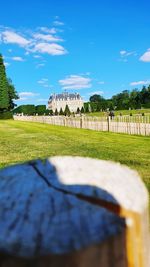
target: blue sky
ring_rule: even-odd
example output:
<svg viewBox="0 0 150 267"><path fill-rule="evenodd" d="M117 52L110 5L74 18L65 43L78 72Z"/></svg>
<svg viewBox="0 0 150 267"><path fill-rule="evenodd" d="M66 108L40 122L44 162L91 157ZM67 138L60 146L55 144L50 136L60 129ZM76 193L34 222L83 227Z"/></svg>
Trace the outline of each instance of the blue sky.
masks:
<svg viewBox="0 0 150 267"><path fill-rule="evenodd" d="M46 104L51 93L60 93L65 90L69 92L79 92L86 102L92 94L97 93L103 95L106 99L123 90L128 89L139 88L150 83L150 18L149 14L150 6L150 1L146 0L140 1L136 0L128 1L108 0L102 1L94 0L90 1L68 0L57 0L53 1L47 0L0 0L1 11L0 20L0 52L4 57L7 73L12 80L20 96L20 100L16 104Z"/></svg>

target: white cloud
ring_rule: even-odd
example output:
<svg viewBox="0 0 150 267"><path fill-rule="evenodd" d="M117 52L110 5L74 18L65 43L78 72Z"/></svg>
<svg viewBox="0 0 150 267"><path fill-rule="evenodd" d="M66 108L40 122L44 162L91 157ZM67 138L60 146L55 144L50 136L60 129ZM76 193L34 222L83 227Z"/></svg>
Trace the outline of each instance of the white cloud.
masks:
<svg viewBox="0 0 150 267"><path fill-rule="evenodd" d="M25 97L19 97L21 98L14 100L17 101L24 101L29 99Z"/></svg>
<svg viewBox="0 0 150 267"><path fill-rule="evenodd" d="M149 49L140 57L140 61L146 62L150 62L150 49Z"/></svg>
<svg viewBox="0 0 150 267"><path fill-rule="evenodd" d="M77 75L71 75L62 80L59 80L59 84L61 85L63 89L75 89L90 88L92 86L91 83L91 79L89 78Z"/></svg>
<svg viewBox="0 0 150 267"><path fill-rule="evenodd" d="M120 55L122 56L126 54L127 52L125 50L121 50L123 51L120 51Z"/></svg>
<svg viewBox="0 0 150 267"><path fill-rule="evenodd" d="M42 79L38 81L38 85L39 84L44 87L47 88L52 88L53 86L49 84L49 82L47 78L42 78Z"/></svg>
<svg viewBox="0 0 150 267"><path fill-rule="evenodd" d="M32 57L37 58L41 58L41 56L39 55L35 55Z"/></svg>
<svg viewBox="0 0 150 267"><path fill-rule="evenodd" d="M12 31L6 30L7 31L3 31L2 34L2 41L3 39L4 43L8 43L17 44L20 46L25 47L28 45L29 45L30 41L29 41L20 35Z"/></svg>
<svg viewBox="0 0 150 267"><path fill-rule="evenodd" d="M58 29L56 30L55 28L47 29L49 28L45 27L38 28L38 33L36 28L34 32L29 29L23 33L17 33L17 31L13 29L11 29L7 27L0 26L0 42L7 44L15 44L25 49L25 55L29 55L30 53L47 54L54 56L59 55L63 55L68 53L66 49L61 45L56 44L59 42L65 41L59 36L56 36L55 33L61 31ZM36 58L40 57L40 55L35 55L35 59ZM10 52L11 50L11 46L9 50Z"/></svg>
<svg viewBox="0 0 150 267"><path fill-rule="evenodd" d="M121 50L120 53L121 57L124 57L133 56L131 55L135 56L138 54L134 51L129 52L125 50Z"/></svg>
<svg viewBox="0 0 150 267"><path fill-rule="evenodd" d="M43 78L37 82L40 84L44 84L49 81L48 80L47 78Z"/></svg>
<svg viewBox="0 0 150 267"><path fill-rule="evenodd" d="M10 63L6 62L4 62L5 67L11 66L10 65Z"/></svg>
<svg viewBox="0 0 150 267"><path fill-rule="evenodd" d="M63 46L59 45L54 43L50 44L43 42L44 43L40 43L36 44L33 50L33 51L41 53L47 53L47 54L55 56L56 55L63 55L67 53L67 52Z"/></svg>
<svg viewBox="0 0 150 267"><path fill-rule="evenodd" d="M15 56L17 57L14 57L10 58L15 61L20 61L21 62L25 60L21 57Z"/></svg>
<svg viewBox="0 0 150 267"><path fill-rule="evenodd" d="M63 22L56 20L52 23L56 26L63 26L65 24Z"/></svg>
<svg viewBox="0 0 150 267"><path fill-rule="evenodd" d="M51 34L55 34L57 31L55 27L54 29L54 27L50 29L46 27L40 27L39 29L43 32Z"/></svg>
<svg viewBox="0 0 150 267"><path fill-rule="evenodd" d="M62 38L56 37L50 34L45 34L37 33L33 35L34 38L38 40L41 40L49 42L59 42L64 40L60 39Z"/></svg>
<svg viewBox="0 0 150 267"><path fill-rule="evenodd" d="M131 81L130 86L132 86L145 85L150 84L150 80L145 80L147 81L140 81L132 82Z"/></svg>
<svg viewBox="0 0 150 267"><path fill-rule="evenodd" d="M36 65L36 68L44 67L46 65L44 63L40 63Z"/></svg>
<svg viewBox="0 0 150 267"><path fill-rule="evenodd" d="M88 93L88 95L96 95L94 94L99 95L103 95L105 93L103 91L99 90L97 91L93 91Z"/></svg>
<svg viewBox="0 0 150 267"><path fill-rule="evenodd" d="M30 54L29 51L26 51L25 54L26 55L28 56Z"/></svg>
<svg viewBox="0 0 150 267"><path fill-rule="evenodd" d="M40 95L38 93L28 92L20 92L19 95L19 97L22 97L20 98L25 97L32 97Z"/></svg>

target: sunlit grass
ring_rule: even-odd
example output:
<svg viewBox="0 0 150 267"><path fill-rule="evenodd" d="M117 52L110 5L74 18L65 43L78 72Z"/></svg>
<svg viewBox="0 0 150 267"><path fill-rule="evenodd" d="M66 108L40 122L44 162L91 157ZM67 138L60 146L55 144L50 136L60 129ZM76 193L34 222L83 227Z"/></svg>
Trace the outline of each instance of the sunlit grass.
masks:
<svg viewBox="0 0 150 267"><path fill-rule="evenodd" d="M119 162L137 170L143 179L148 189L150 189L150 139L149 137L110 133L106 132L99 132L90 130L78 129L36 123L22 122L10 120L11 121L0 121L0 168L20 162L24 162L28 160L39 158L45 158L56 155L75 155L110 160Z"/></svg>
<svg viewBox="0 0 150 267"><path fill-rule="evenodd" d="M114 112L116 116L121 114L124 115L128 115L132 114L133 116L136 115L142 114L146 115L150 115L150 109L141 109L137 110L119 110ZM107 112L95 112L91 113L87 113L86 115L89 116L95 116L97 117L102 116L102 117L107 115Z"/></svg>

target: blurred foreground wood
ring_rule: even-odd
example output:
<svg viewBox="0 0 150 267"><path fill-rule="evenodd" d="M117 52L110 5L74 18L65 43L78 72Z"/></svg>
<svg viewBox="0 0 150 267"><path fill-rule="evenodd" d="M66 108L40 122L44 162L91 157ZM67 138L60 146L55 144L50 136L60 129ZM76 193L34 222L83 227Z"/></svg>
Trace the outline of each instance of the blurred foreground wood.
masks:
<svg viewBox="0 0 150 267"><path fill-rule="evenodd" d="M102 266L111 267L115 266L118 267L126 267L127 265L125 250L120 250L120 246L124 246L125 245L124 238L124 232L116 237L111 238L110 237L109 242L104 242L103 244L99 245L94 245L80 251L64 255L56 255L44 257L39 258L41 259L33 260L21 259L10 257L7 256L6 259L3 259L1 265L3 267L59 267L92 267L90 266L98 267Z"/></svg>
<svg viewBox="0 0 150 267"><path fill-rule="evenodd" d="M105 161L86 158L74 157L55 157L43 162L38 160L6 168L0 171L0 266L5 267L50 267L149 267L149 234L148 211L148 196L144 185L137 173L124 166L119 164Z"/></svg>

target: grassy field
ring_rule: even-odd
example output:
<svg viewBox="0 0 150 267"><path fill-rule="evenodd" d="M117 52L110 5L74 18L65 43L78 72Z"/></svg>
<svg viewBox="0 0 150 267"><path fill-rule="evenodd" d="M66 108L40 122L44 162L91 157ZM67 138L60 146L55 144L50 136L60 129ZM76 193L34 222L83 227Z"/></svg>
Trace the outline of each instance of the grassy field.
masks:
<svg viewBox="0 0 150 267"><path fill-rule="evenodd" d="M76 129L58 126L54 126L37 123L31 123L9 120L7 121L0 121L0 168L16 163L38 158L44 158L56 155L75 155L96 158L116 161L125 164L138 171L145 183L148 189L150 190L150 137L133 136L129 135L104 132Z"/></svg>
<svg viewBox="0 0 150 267"><path fill-rule="evenodd" d="M122 115L130 115L131 112L133 114L131 115L136 115L144 113L146 116L146 114L150 114L150 109L142 109L140 110L122 110L116 111L114 112L117 117L118 114L119 116L121 112ZM107 114L107 112L95 112L91 113L87 113L86 115L91 116L98 116L96 117L102 116L106 116Z"/></svg>

